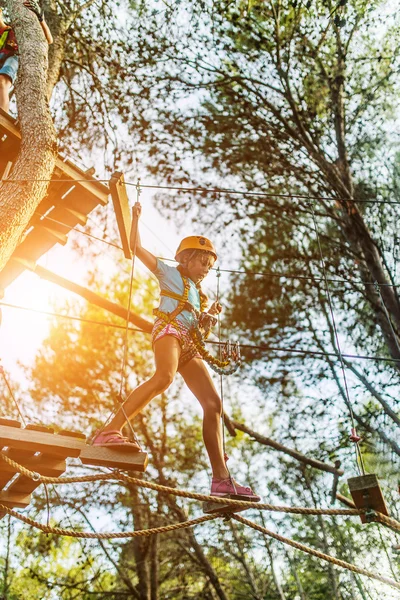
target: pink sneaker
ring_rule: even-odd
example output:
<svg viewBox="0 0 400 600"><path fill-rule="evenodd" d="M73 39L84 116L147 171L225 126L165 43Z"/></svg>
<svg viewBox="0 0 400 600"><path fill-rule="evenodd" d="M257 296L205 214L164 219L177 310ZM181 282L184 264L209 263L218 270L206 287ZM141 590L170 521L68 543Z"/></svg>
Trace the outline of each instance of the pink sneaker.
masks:
<svg viewBox="0 0 400 600"><path fill-rule="evenodd" d="M138 451L138 452L142 450L140 446L137 442L130 442L127 437L122 436L121 432L117 430L113 430L111 431L103 431L96 435L92 443L92 446L99 447L115 448L116 449L134 451Z"/></svg>
<svg viewBox="0 0 400 600"><path fill-rule="evenodd" d="M212 478L211 490L210 495L215 496L224 497L228 497L236 499L240 496L243 500L258 502L262 499L254 493L251 488L240 485L231 478L220 480Z"/></svg>

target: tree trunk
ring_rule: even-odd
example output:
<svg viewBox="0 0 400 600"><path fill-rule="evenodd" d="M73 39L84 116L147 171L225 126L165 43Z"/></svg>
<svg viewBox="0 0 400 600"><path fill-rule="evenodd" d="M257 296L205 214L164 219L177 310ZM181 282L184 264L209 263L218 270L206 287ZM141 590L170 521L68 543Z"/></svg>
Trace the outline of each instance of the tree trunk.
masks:
<svg viewBox="0 0 400 600"><path fill-rule="evenodd" d="M338 600L342 600L342 596L340 592L336 573L331 563L328 563L327 567L328 571L328 578L329 578L332 590L332 599ZM326 530L325 523L321 515L317 515L316 519L318 523L322 536L322 540L321 538L323 552L326 554L330 554L330 548L329 544ZM303 479L305 486L308 490L312 499L315 508L319 507L318 506L311 484L305 471L303 471Z"/></svg>
<svg viewBox="0 0 400 600"><path fill-rule="evenodd" d="M140 600L151 600L150 568L149 551L151 540L145 537L132 538L132 544L136 567L136 572L138 579L137 591L139 595ZM132 496L132 503L131 508L134 520L134 524L135 530L145 529L145 517L143 508L137 487L133 485L129 485L128 487Z"/></svg>
<svg viewBox="0 0 400 600"><path fill-rule="evenodd" d="M47 100L47 56L48 46L36 16L21 3L14 0L8 0L7 5L19 45L19 67L16 91L17 106L22 138L20 151L9 177L17 182L4 182L0 190L0 270L4 267L21 238L35 210L45 195L53 172L57 155L57 139Z"/></svg>
<svg viewBox="0 0 400 600"><path fill-rule="evenodd" d="M289 564L291 572L292 572L298 591L299 592L300 600L307 600L298 572L296 566L295 560L292 559L288 551L285 550L285 554Z"/></svg>

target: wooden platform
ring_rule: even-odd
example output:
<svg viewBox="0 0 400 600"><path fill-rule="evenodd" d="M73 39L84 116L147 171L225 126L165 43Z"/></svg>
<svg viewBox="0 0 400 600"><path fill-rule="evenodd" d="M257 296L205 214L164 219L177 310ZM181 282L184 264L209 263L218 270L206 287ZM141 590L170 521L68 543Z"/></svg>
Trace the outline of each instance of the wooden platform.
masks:
<svg viewBox="0 0 400 600"><path fill-rule="evenodd" d="M58 156L47 194L38 207L30 222L20 243L15 250L11 258L0 273L0 299L3 295L3 292L26 268L21 260L17 261L16 258L35 262L57 243L66 244L68 233L77 225L84 225L90 213L98 206L107 205L110 192L109 188L93 178L89 171L84 171L69 160ZM21 134L13 117L0 109L0 178L7 179L18 154L21 141Z"/></svg>
<svg viewBox="0 0 400 600"><path fill-rule="evenodd" d="M359 509L369 509L373 511L379 512L389 517L389 513L381 490L377 476L374 473L361 476L355 477L348 479L349 489L355 505ZM362 523L367 523L371 521L371 516L367 514L362 514L360 515Z"/></svg>
<svg viewBox="0 0 400 600"><path fill-rule="evenodd" d="M44 427L33 425L22 428L18 421L4 419L0 419L0 450L13 460L30 470L45 476L58 477L64 473L67 467L66 462L67 457L80 458L83 464L116 468L126 471L132 470L142 472L146 471L148 460L147 453L97 447L87 445L85 436L79 432L63 431L56 433ZM8 507L24 508L29 505L32 493L41 483L19 473L7 463L0 459L0 503ZM0 512L0 518L5 515Z"/></svg>
<svg viewBox="0 0 400 600"><path fill-rule="evenodd" d="M203 512L207 514L213 514L218 513L225 514L241 512L241 511L248 510L248 507L239 508L229 505L225 505L221 503L217 503L212 501L203 502ZM226 498L229 499L248 502L249 501L253 501L256 507L257 501L248 500L250 499L247 496L235 495L227 495Z"/></svg>

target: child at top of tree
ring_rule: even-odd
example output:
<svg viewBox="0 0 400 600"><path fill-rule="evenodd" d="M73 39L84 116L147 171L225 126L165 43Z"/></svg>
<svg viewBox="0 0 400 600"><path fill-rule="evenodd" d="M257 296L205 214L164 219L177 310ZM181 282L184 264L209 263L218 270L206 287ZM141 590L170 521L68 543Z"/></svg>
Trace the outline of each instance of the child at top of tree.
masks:
<svg viewBox="0 0 400 600"><path fill-rule="evenodd" d="M201 404L203 411L203 438L212 469L211 495L221 496L238 494L256 502L260 499L249 487L240 485L231 478L227 469L223 450L221 417L222 413L222 404L209 373L196 347L190 334L198 320L203 328L208 328L216 321L215 317L222 309L221 305L215 301L206 313L207 296L201 290L200 284L217 260L217 255L213 244L206 238L199 236L192 236L183 239L179 246L175 258L179 264L176 268L166 264L142 247L139 234L137 238L136 254L146 267L156 275L161 289L161 299L159 308L154 311L156 317L152 334L153 349L155 357L155 372L152 377L133 391L111 421L93 440L93 446L120 447L125 446L133 451L141 449L137 442L130 442L121 434L121 430L126 423L126 418L132 419L156 396L165 391L173 381L178 370L189 388ZM138 217L141 212L140 204L136 203L134 209Z"/></svg>
<svg viewBox="0 0 400 600"><path fill-rule="evenodd" d="M18 69L18 46L14 32L11 26L7 25L3 19L3 10L0 6L0 108L7 112L9 111L9 95L11 88L15 81ZM52 35L44 19L43 12L36 0L26 0L23 5L33 12L37 17L40 23L46 39L49 44L53 43Z"/></svg>

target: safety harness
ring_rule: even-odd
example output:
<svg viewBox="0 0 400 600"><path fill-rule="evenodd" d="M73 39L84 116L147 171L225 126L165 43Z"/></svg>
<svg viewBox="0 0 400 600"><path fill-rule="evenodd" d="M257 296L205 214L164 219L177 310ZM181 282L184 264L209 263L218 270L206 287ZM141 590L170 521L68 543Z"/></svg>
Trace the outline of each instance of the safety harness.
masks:
<svg viewBox="0 0 400 600"><path fill-rule="evenodd" d="M0 39L0 52L6 46L7 40L9 33L10 29L7 29L1 34Z"/></svg>
<svg viewBox="0 0 400 600"><path fill-rule="evenodd" d="M157 308L153 310L153 314L162 321L156 328L154 332L155 339L165 326L172 323L180 332L184 326L175 318L185 310L190 311L194 317L194 324L189 330L190 336L196 349L201 356L210 366L214 370L219 373L230 374L237 370L240 364L240 355L238 345L232 352L229 346L229 352L225 352L224 360L220 360L209 353L205 347L204 340L209 336L211 325L206 323L211 315L201 309L206 307L201 305L199 312L188 299L190 288L189 280L181 274L184 290L182 295L166 290L161 290L161 296L168 297L178 301L178 305L171 313L167 313Z"/></svg>
<svg viewBox="0 0 400 600"><path fill-rule="evenodd" d="M10 55L16 53L18 48L15 38L12 34L13 32L11 27L7 26L7 27L0 36L0 53L6 49L10 51Z"/></svg>

